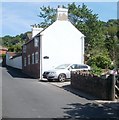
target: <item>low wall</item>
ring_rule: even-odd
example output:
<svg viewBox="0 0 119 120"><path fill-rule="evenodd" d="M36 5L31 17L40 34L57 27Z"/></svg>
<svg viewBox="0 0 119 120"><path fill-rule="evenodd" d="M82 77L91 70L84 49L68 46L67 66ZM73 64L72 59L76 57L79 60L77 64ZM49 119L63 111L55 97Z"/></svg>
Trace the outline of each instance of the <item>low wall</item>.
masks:
<svg viewBox="0 0 119 120"><path fill-rule="evenodd" d="M112 84L113 80L112 82L112 76L108 77L108 79L103 79L97 76L92 75L86 72L79 71L77 72L72 72L71 75L71 86L78 89L82 91L90 94L99 98L99 99L112 100L112 96L114 98L112 91L114 92Z"/></svg>
<svg viewBox="0 0 119 120"><path fill-rule="evenodd" d="M19 69L22 69L22 56L17 57L10 59L7 55L6 58L6 65L9 66Z"/></svg>

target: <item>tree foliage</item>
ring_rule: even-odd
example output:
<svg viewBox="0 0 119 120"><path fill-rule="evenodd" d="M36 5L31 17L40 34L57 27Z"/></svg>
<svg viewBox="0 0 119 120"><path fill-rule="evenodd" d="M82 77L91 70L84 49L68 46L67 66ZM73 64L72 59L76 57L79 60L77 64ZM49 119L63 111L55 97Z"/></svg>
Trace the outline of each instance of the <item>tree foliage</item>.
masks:
<svg viewBox="0 0 119 120"><path fill-rule="evenodd" d="M40 23L40 27L46 28L47 27L53 23L54 21L55 23L56 17L56 9L52 8L49 6L47 7L44 6L40 7L41 12L40 13L40 14L37 16L43 18L44 20L44 21Z"/></svg>
<svg viewBox="0 0 119 120"><path fill-rule="evenodd" d="M106 61L110 60L114 61L115 65L116 63L118 58L119 60L119 56L116 51L117 51L117 45L119 42L119 24L119 20L108 20L107 22L101 21L99 20L98 15L99 14L94 14L92 10L88 8L85 4L79 5L74 4L76 3L72 3L62 7L67 8L68 8L68 12L69 16L68 17L74 26L86 36L85 39L85 56L91 56L87 59L89 59L96 56L96 57L103 59L104 65L106 64L104 60L105 59ZM50 7L44 7L44 6L40 8L40 13L39 17L43 18L45 20L40 24L43 28L44 25L46 27L53 23L56 19L56 9ZM98 54L102 55L104 56L97 56ZM107 56L107 60L106 58Z"/></svg>
<svg viewBox="0 0 119 120"><path fill-rule="evenodd" d="M96 56L92 56L88 61L88 64L91 66L97 66L97 67L102 69L106 69L111 67L111 58L110 60L109 56L106 56L102 54L97 54Z"/></svg>
<svg viewBox="0 0 119 120"><path fill-rule="evenodd" d="M22 51L22 47L21 47L25 42L27 35L26 36L27 33L28 32L24 33L23 35L23 33L19 35L13 36L6 35L6 36L0 38L0 43L3 47L7 47L8 49L8 51L15 52L21 52Z"/></svg>

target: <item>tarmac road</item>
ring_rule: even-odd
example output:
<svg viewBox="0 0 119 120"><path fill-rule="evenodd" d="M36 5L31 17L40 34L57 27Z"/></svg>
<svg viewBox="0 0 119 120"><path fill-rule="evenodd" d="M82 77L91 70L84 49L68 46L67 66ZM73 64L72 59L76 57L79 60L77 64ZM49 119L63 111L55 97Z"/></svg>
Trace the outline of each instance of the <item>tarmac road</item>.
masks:
<svg viewBox="0 0 119 120"><path fill-rule="evenodd" d="M105 106L101 104L96 104L94 100L91 100L72 93L72 92L66 90L62 88L57 87L53 85L48 82L40 82L36 79L30 78L19 71L11 68L1 68L2 70L2 117L5 118L119 118L119 112L114 109Z"/></svg>

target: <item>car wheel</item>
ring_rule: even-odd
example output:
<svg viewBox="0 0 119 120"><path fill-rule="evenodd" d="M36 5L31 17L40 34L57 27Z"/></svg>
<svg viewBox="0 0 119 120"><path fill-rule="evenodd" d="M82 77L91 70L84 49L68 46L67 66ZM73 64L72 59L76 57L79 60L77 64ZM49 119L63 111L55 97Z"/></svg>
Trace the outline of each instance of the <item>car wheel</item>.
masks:
<svg viewBox="0 0 119 120"><path fill-rule="evenodd" d="M62 73L62 74L59 75L58 78L59 81L62 82L66 80L66 75Z"/></svg>

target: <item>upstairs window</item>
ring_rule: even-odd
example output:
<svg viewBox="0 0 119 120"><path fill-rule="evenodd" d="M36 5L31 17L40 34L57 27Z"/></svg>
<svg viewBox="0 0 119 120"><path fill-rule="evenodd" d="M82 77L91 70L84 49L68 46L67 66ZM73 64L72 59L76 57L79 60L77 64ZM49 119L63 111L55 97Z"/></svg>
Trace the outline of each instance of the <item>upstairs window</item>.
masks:
<svg viewBox="0 0 119 120"><path fill-rule="evenodd" d="M39 57L38 52L35 52L35 63L38 63Z"/></svg>
<svg viewBox="0 0 119 120"><path fill-rule="evenodd" d="M24 66L26 66L26 56L24 59Z"/></svg>
<svg viewBox="0 0 119 120"><path fill-rule="evenodd" d="M30 65L30 55L28 55L28 65Z"/></svg>
<svg viewBox="0 0 119 120"><path fill-rule="evenodd" d="M35 37L34 40L34 47L38 47L39 43L39 37Z"/></svg>

